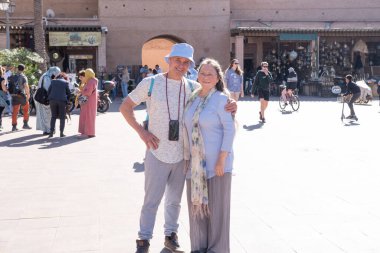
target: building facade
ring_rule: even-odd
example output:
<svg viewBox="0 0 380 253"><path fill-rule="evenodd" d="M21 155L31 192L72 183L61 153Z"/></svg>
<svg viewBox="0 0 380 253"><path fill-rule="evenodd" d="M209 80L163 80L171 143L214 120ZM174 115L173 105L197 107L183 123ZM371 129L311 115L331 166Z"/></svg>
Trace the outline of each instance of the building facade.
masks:
<svg viewBox="0 0 380 253"><path fill-rule="evenodd" d="M153 68L154 61L165 70L166 66L162 58L169 50L172 43L185 42L194 45L197 64L204 57L212 57L220 61L225 69L231 58L238 58L244 67L246 74L255 72L261 61L268 61L277 80L281 81L286 73L288 67L292 66L300 73L304 81L318 80L322 72L331 76L352 72L363 75L371 75L380 74L377 68L380 64L380 22L378 16L380 2L375 0L365 0L361 1L345 0L322 1L304 0L285 1L281 0L209 0L205 1L193 0L64 0L43 0L48 51L52 64L58 65L70 72L75 72L82 68L91 67L100 72L113 72L118 65L131 66L146 64ZM33 47L33 0L16 0L16 10L10 18L11 30L11 47ZM0 46L5 45L5 25L1 25ZM4 24L4 13L1 18Z"/></svg>

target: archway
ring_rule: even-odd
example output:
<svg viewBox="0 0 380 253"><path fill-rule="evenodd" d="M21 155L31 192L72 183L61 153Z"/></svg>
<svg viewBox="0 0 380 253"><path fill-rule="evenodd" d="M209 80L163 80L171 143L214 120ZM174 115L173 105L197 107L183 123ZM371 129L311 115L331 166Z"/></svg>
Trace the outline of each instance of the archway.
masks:
<svg viewBox="0 0 380 253"><path fill-rule="evenodd" d="M152 38L146 42L144 44L142 48L142 65L148 65L149 68L154 68L157 63L163 71L167 71L168 66L164 59L165 56L170 53L171 48L173 44L185 42L185 41L181 39L174 36L168 35L162 35Z"/></svg>

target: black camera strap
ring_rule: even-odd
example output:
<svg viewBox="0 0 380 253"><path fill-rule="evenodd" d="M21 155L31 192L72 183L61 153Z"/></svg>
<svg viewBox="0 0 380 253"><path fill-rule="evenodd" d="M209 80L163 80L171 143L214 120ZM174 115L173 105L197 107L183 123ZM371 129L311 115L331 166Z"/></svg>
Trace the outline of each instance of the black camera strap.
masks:
<svg viewBox="0 0 380 253"><path fill-rule="evenodd" d="M169 108L168 97L168 74L166 74L166 98L168 113L170 122L172 120L171 117ZM181 80L180 89L179 93L178 108L178 121L180 117L180 103L182 90L183 82L182 77ZM184 88L184 93L183 108L185 108L186 93L185 86Z"/></svg>

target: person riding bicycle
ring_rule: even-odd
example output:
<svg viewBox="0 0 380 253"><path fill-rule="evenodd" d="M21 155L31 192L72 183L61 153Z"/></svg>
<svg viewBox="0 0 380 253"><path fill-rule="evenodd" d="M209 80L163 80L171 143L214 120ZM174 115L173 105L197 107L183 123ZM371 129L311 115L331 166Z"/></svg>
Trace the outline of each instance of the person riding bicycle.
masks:
<svg viewBox="0 0 380 253"><path fill-rule="evenodd" d="M296 73L293 67L290 67L288 70L289 73L287 77L286 88L287 89L283 89L282 94L283 100L285 101L285 105L287 105L287 97L290 97L293 93L293 92L297 87L298 78Z"/></svg>

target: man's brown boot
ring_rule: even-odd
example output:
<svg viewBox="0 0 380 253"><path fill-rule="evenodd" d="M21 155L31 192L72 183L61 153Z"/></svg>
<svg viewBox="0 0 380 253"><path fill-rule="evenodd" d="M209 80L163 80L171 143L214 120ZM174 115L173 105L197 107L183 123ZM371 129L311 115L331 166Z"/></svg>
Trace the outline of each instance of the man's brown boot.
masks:
<svg viewBox="0 0 380 253"><path fill-rule="evenodd" d="M165 244L164 242L165 247L173 253L184 253L185 251L181 249L179 244L178 242L178 238L176 233L172 232L171 235L172 236L165 236Z"/></svg>
<svg viewBox="0 0 380 253"><path fill-rule="evenodd" d="M149 253L149 250L150 244L148 240L136 240L136 247L137 245L136 253Z"/></svg>

